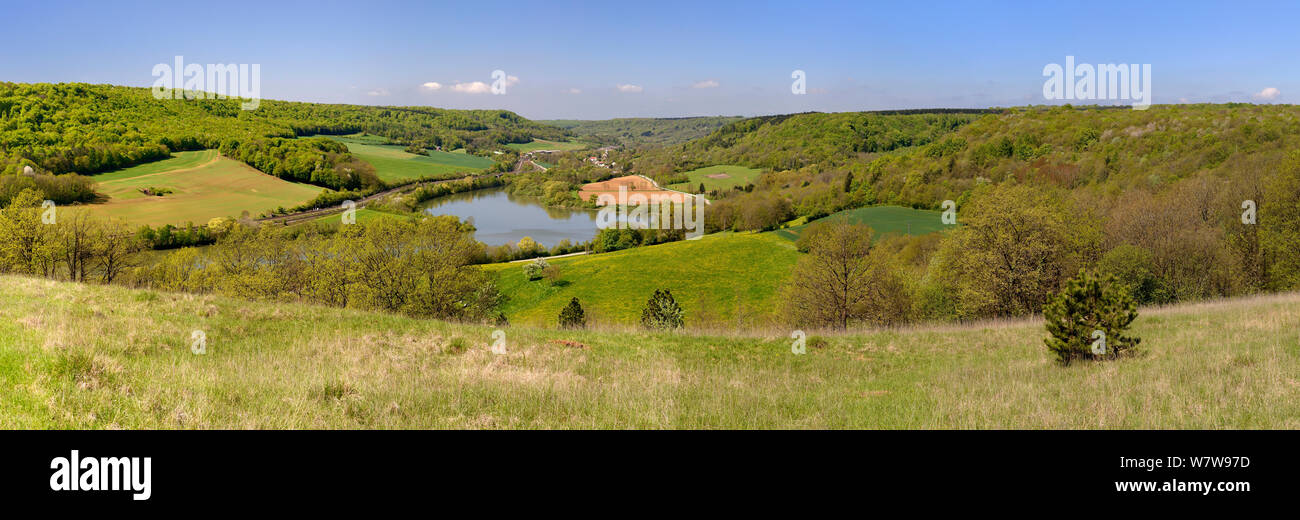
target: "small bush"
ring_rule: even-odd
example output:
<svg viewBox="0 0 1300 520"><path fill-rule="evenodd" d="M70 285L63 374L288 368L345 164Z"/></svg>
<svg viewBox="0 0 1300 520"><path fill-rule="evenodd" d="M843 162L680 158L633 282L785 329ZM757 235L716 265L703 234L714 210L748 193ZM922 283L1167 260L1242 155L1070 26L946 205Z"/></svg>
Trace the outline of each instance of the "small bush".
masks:
<svg viewBox="0 0 1300 520"><path fill-rule="evenodd" d="M452 354L459 354L464 352L468 348L468 343L464 338L458 337L454 337L446 344L445 351Z"/></svg>
<svg viewBox="0 0 1300 520"><path fill-rule="evenodd" d="M1139 338L1123 335L1137 316L1136 304L1126 287L1113 276L1103 280L1088 272L1081 272L1078 276L1068 281L1062 292L1052 298L1044 308L1047 330L1051 335L1043 341L1063 366L1077 359L1113 359L1126 353L1140 342Z"/></svg>
<svg viewBox="0 0 1300 520"><path fill-rule="evenodd" d="M549 265L544 259L539 258L531 262L526 263L523 268L524 273L528 280L533 281L541 278Z"/></svg>
<svg viewBox="0 0 1300 520"><path fill-rule="evenodd" d="M585 312L580 303L578 298L574 297L560 313L558 319L560 328L569 329L580 329L585 328L586 323Z"/></svg>
<svg viewBox="0 0 1300 520"><path fill-rule="evenodd" d="M541 275L553 286L557 286L562 285L562 272L560 267L555 265L549 265L541 271Z"/></svg>
<svg viewBox="0 0 1300 520"><path fill-rule="evenodd" d="M325 383L322 388L320 393L323 398L331 400L341 400L357 393L350 383L342 381L331 381Z"/></svg>
<svg viewBox="0 0 1300 520"><path fill-rule="evenodd" d="M650 330L664 330L680 328L684 326L684 312L667 289L655 291L644 307L641 318L641 324Z"/></svg>
<svg viewBox="0 0 1300 520"><path fill-rule="evenodd" d="M156 196L160 197L168 194L172 194L174 191L168 188L151 186L149 187L141 188L140 187L138 191L147 196Z"/></svg>

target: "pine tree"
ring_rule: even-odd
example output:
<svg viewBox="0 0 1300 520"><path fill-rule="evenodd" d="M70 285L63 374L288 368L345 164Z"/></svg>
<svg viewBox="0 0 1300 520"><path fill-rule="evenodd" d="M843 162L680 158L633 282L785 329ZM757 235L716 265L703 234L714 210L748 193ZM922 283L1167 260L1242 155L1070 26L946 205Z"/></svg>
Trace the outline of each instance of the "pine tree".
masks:
<svg viewBox="0 0 1300 520"><path fill-rule="evenodd" d="M567 329L584 329L586 324L585 313L578 299L579 298L573 297L566 307L561 310L558 319L560 328Z"/></svg>
<svg viewBox="0 0 1300 520"><path fill-rule="evenodd" d="M667 289L659 290L657 289L652 296L646 303L642 313L641 320L642 325L649 329L656 330L663 330L681 328L684 324L684 312Z"/></svg>
<svg viewBox="0 0 1300 520"><path fill-rule="evenodd" d="M1076 359L1115 359L1139 344L1140 339L1123 335L1137 316L1137 306L1127 290L1113 275L1104 280L1083 270L1078 276L1068 281L1062 292L1052 298L1044 308L1047 331L1052 335L1044 340L1049 350L1055 354L1062 365L1067 365Z"/></svg>

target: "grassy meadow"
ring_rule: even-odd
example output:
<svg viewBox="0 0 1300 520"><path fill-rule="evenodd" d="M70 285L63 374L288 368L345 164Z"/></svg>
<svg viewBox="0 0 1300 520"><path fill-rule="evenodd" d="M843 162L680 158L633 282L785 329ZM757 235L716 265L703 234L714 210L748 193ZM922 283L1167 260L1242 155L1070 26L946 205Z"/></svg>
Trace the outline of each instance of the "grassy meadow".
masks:
<svg viewBox="0 0 1300 520"><path fill-rule="evenodd" d="M869 225L873 229L875 238L890 234L922 235L943 230L947 227L941 222L941 212L908 208L896 206L873 206L838 212L820 220L828 220L846 218L852 223ZM795 241L800 234L809 224L801 224L774 231L776 235Z"/></svg>
<svg viewBox="0 0 1300 520"><path fill-rule="evenodd" d="M695 193L702 183L707 191L725 191L737 186L743 186L756 181L762 172L758 169L732 165L716 165L693 170L683 173L689 178L689 182L670 184L667 188Z"/></svg>
<svg viewBox="0 0 1300 520"><path fill-rule="evenodd" d="M409 218L405 216L393 213L366 208L360 208L355 211L355 215L356 223L361 224L379 219L392 218ZM324 216L295 225L302 225L308 223L321 223L333 225L341 225L342 217L342 213L337 213Z"/></svg>
<svg viewBox="0 0 1300 520"><path fill-rule="evenodd" d="M471 173L479 173L494 163L491 159L460 152L447 152L435 150L425 150L429 155L414 154L404 151L404 146L385 144L388 140L375 136L324 136L345 143L350 153L374 166L377 176L385 182L398 182L417 179L430 178L445 179Z"/></svg>
<svg viewBox="0 0 1300 520"><path fill-rule="evenodd" d="M166 293L3 276L0 284L0 385L7 390L0 404L0 428L1172 428L1300 428L1300 295L1289 294L1144 310L1133 329L1143 340L1140 355L1120 361L1057 366L1042 345L1043 323L1035 319L815 336L804 355L791 354L789 332L721 336L605 330L573 331L505 327L505 354L492 354L493 328L297 304L265 304L220 297ZM206 333L205 354L191 353L194 330Z"/></svg>
<svg viewBox="0 0 1300 520"><path fill-rule="evenodd" d="M607 253L552 259L550 263L561 268L562 279L556 286L545 280L528 281L524 274L522 262L494 264L485 267L497 273L499 288L510 297L503 309L510 322L517 325L554 326L559 311L575 296L580 299L590 320L600 323L628 325L639 323L641 309L655 289L668 288L687 312L686 325L725 328L745 327L769 321L776 308L776 292L795 264L797 253L792 243L768 233L718 233L696 240L674 242Z"/></svg>
<svg viewBox="0 0 1300 520"><path fill-rule="evenodd" d="M98 190L109 198L105 203L85 206L87 210L98 216L122 220L133 225L145 224L155 226L166 224L182 225L188 223L205 224L210 218L225 216L237 217L245 210L254 216L281 207L291 207L313 199L323 188L283 180L261 172L241 162L219 156L214 150L179 152L172 158L106 173L92 177L98 183ZM173 192L160 196L144 195L142 188L166 188Z"/></svg>

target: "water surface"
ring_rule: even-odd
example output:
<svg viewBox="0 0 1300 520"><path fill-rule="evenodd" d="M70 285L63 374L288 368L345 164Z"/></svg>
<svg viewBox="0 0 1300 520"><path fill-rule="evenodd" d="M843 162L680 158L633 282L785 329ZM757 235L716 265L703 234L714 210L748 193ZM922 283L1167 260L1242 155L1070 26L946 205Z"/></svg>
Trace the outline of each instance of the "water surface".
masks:
<svg viewBox="0 0 1300 520"><path fill-rule="evenodd" d="M550 248L564 238L576 243L591 240L598 231L596 224L597 211L547 208L537 200L508 194L503 186L460 193L437 198L425 203L423 211L431 215L453 215L472 222L477 229L476 239L489 245L503 245L507 243L516 243L526 236Z"/></svg>

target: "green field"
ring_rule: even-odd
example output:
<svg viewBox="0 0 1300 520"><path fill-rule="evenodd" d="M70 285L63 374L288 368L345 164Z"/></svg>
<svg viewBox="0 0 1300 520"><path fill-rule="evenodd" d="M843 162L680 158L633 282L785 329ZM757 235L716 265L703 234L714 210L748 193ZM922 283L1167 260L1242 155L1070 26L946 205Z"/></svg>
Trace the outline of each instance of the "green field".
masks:
<svg viewBox="0 0 1300 520"><path fill-rule="evenodd" d="M723 191L738 186L743 186L756 181L761 174L761 170L733 165L716 165L692 170L684 173L690 180L685 183L677 183L667 186L668 188L693 193L697 192L701 182L709 192L714 190Z"/></svg>
<svg viewBox="0 0 1300 520"><path fill-rule="evenodd" d="M357 224L369 222L373 220L388 218L409 218L405 216L392 213L364 208L356 209L355 216ZM342 214L336 213L308 221L308 223L321 223L335 225L341 224Z"/></svg>
<svg viewBox="0 0 1300 520"><path fill-rule="evenodd" d="M941 223L941 212L915 209L896 206L874 206L842 211L821 219L825 220L847 218L851 223L866 224L872 227L876 238L889 234L899 234L922 235L942 230L948 227ZM808 224L802 224L775 231L777 235L794 241Z"/></svg>
<svg viewBox="0 0 1300 520"><path fill-rule="evenodd" d="M427 150L428 156L405 152L403 146L384 144L387 140L379 136L353 136L323 136L344 143L352 154L374 166L377 176L385 182L398 182L416 179L431 178L441 179L452 178L465 174L478 173L494 164L491 159L465 153L462 149L455 152L447 152L435 150Z"/></svg>
<svg viewBox="0 0 1300 520"><path fill-rule="evenodd" d="M92 176L95 181L101 183L120 180L166 172L193 168L212 161L218 156L216 150L174 152L169 158L100 174Z"/></svg>
<svg viewBox="0 0 1300 520"><path fill-rule="evenodd" d="M494 264L486 267L498 273L499 287L510 297L503 310L512 324L553 326L560 310L574 295L581 300L589 317L598 322L624 325L638 323L641 308L656 288L668 288L687 312L687 326L731 328L768 322L776 309L775 293L794 265L797 253L792 243L770 234L722 233L705 236L698 240L677 242L594 255L585 255L554 259L551 263L560 267L564 282L557 287L544 280L527 281L522 271L524 263Z"/></svg>
<svg viewBox="0 0 1300 520"><path fill-rule="evenodd" d="M107 203L85 206L95 215L123 220L132 225L182 225L187 223L206 224L211 218L225 216L237 217L245 210L253 216L281 207L292 207L312 199L324 188L285 181L258 171L240 162L218 156L214 150L192 152L180 152L165 160L106 173L92 177L98 184L98 191L108 196ZM160 197L144 195L139 189L151 187L171 189L172 193Z"/></svg>
<svg viewBox="0 0 1300 520"><path fill-rule="evenodd" d="M750 336L504 328L506 354L490 353L493 328L297 304L268 304L221 297L166 293L0 275L0 373L0 428L178 429L219 428L1137 428L1300 428L1300 295L1293 294L1144 310L1132 331L1143 339L1141 353L1132 359L1058 367L1042 344L1043 326L1039 319L829 335L802 355L792 355L788 331ZM203 355L191 352L196 329L207 337Z"/></svg>
<svg viewBox="0 0 1300 520"><path fill-rule="evenodd" d="M505 145L509 148L521 152L527 152L541 150L548 150L569 151L580 150L591 146L585 143L573 141L565 142L561 142L537 139L527 143L512 143Z"/></svg>

